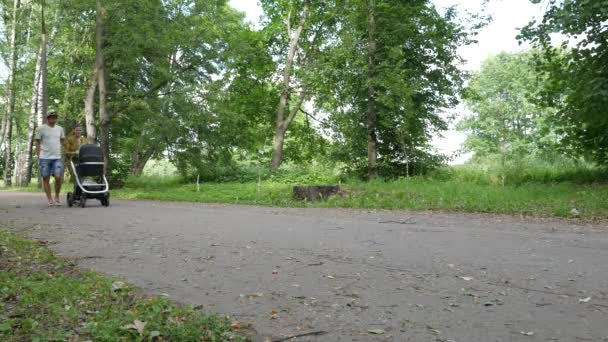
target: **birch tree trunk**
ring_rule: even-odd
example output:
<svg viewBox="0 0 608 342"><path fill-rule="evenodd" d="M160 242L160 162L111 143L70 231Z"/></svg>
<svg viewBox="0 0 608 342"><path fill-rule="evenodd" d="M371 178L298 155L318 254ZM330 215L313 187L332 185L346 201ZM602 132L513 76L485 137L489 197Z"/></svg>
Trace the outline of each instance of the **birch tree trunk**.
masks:
<svg viewBox="0 0 608 342"><path fill-rule="evenodd" d="M110 118L109 113L107 110L107 99L106 78L105 59L103 49L103 9L101 5L101 1L97 0L96 31L96 61L98 73L99 106L100 132L100 143L104 157L104 170L107 175L110 170Z"/></svg>
<svg viewBox="0 0 608 342"><path fill-rule="evenodd" d="M41 75L41 62L43 50L42 46L41 46L35 69L34 82L32 90L32 95L29 118L28 118L27 151L29 151L26 156L25 164L25 168L22 169L23 174L21 177L21 182L20 186L28 186L31 181L31 176L33 165L32 151L35 132L37 126L38 114L38 108L39 86Z"/></svg>
<svg viewBox="0 0 608 342"><path fill-rule="evenodd" d="M273 147L273 154L271 164L272 171L277 171L281 165L283 154L283 148L286 131L293 120L299 109L299 104L296 108L295 112L290 113L289 117L285 118L285 113L289 104L291 74L295 56L298 49L300 36L302 32L310 10L310 4L307 0L295 32L291 32L291 30L288 17L287 29L290 38L286 64L283 72L282 89L279 104L277 111L275 135Z"/></svg>
<svg viewBox="0 0 608 342"><path fill-rule="evenodd" d="M46 122L46 113L48 104L46 87L47 71L47 45L46 30L44 14L44 7L41 11L42 18L41 37L41 43L36 65L32 90L32 94L29 118L28 119L27 144L24 154L24 164L21 169L20 186L27 186L31 183L31 179L33 164L33 158L32 154L35 132L38 126Z"/></svg>
<svg viewBox="0 0 608 342"><path fill-rule="evenodd" d="M12 177L11 173L12 169L12 131L15 103L15 93L16 83L15 85L17 54L16 37L18 18L18 14L21 4L20 0L14 0L13 7L13 13L11 30L10 41L9 73L7 99L7 111L5 114L5 129L4 140L6 144L5 153L5 174L4 176L5 186L12 186Z"/></svg>
<svg viewBox="0 0 608 342"><path fill-rule="evenodd" d="M375 80L375 56L376 52L375 23L375 0L369 0L368 21L368 75L367 114L367 119L366 123L367 127L368 149L368 176L370 180L377 177L377 115L375 99L374 78Z"/></svg>
<svg viewBox="0 0 608 342"><path fill-rule="evenodd" d="M16 132L15 150L13 164L13 170L12 174L14 178L14 184L20 185L20 175L21 177L20 171L24 162L24 157L22 151L23 146L21 139L18 138L22 135L21 128L17 120L16 119L14 123Z"/></svg>
<svg viewBox="0 0 608 342"><path fill-rule="evenodd" d="M84 102L85 112L86 132L89 145L90 144L94 144L97 142L96 127L96 118L94 108L95 95L97 90L98 68L96 62L94 68L91 78L87 92Z"/></svg>

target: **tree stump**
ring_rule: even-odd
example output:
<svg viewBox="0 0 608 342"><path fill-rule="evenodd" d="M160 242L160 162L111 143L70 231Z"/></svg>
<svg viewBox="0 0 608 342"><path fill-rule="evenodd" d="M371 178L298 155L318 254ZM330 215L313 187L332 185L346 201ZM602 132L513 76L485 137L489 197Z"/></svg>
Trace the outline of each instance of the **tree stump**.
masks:
<svg viewBox="0 0 608 342"><path fill-rule="evenodd" d="M293 189L293 195L294 199L299 200L313 201L325 199L340 192L340 186L295 186Z"/></svg>

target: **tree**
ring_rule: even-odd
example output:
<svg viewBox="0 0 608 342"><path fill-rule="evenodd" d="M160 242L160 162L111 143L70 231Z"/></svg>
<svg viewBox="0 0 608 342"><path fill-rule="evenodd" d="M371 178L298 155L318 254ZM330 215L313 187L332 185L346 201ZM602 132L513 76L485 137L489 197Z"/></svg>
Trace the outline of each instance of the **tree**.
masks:
<svg viewBox="0 0 608 342"><path fill-rule="evenodd" d="M317 54L319 47L323 42L326 34L331 30L333 10L327 2L304 0L296 1L283 0L279 1L261 1L269 20L266 24L265 31L272 36L270 46L283 61L279 64L280 68L281 90L276 112L275 127L271 165L272 171L278 171L283 159L283 149L286 133L296 116L300 112L302 104L311 96L311 85L305 82L305 75Z"/></svg>
<svg viewBox="0 0 608 342"><path fill-rule="evenodd" d="M105 9L102 6L101 0L96 0L96 32L95 36L96 46L96 59L95 63L97 67L97 78L99 94L99 109L100 145L102 149L104 157L104 170L107 174L110 169L110 128L111 118L107 106L107 92L106 72L104 46L104 25L103 21Z"/></svg>
<svg viewBox="0 0 608 342"><path fill-rule="evenodd" d="M0 140L0 146L6 141L5 154L4 181L6 186L12 186L12 174L11 176L13 158L12 151L12 142L13 138L12 131L15 113L15 99L17 68L17 48L17 35L21 2L20 0L14 0L13 5L13 9L11 15L9 56L9 73L7 97L7 105L6 110L2 124L2 128Z"/></svg>
<svg viewBox="0 0 608 342"><path fill-rule="evenodd" d="M170 146L171 153L181 173L185 175L200 175L205 179L213 174L213 170L222 169L226 178L231 171L237 172L238 163L248 163L257 159L261 150L265 155L267 146L271 146L274 133L273 124L277 107L276 101L279 97L279 87L272 81L276 66L267 50L267 40L264 32L255 31L243 24L243 17L229 8L224 8L221 21L224 25L219 26L217 32L221 34L222 45L215 50L220 54L214 57L221 69L217 70L223 77L210 81L201 82L199 87L191 90L195 92L202 92L205 96L186 96L175 103L175 109L180 112L181 123L178 128L179 136Z"/></svg>
<svg viewBox="0 0 608 342"><path fill-rule="evenodd" d="M608 19L608 0L571 0L569 1L549 1L542 19L531 22L521 30L519 38L530 43L542 52L537 56L537 69L547 77L539 99L547 106L559 109L552 123L561 135L560 144L562 149L574 156L585 156L602 163L608 161L608 117L605 113L608 103L608 68L608 41L606 40L607 28L605 24ZM564 41L560 46L553 46L552 41L552 33L560 33ZM539 4L541 0L531 0Z"/></svg>
<svg viewBox="0 0 608 342"><path fill-rule="evenodd" d="M507 161L518 161L530 156L542 157L555 149L555 133L547 123L554 111L550 108L545 108L536 104L534 98L539 78L534 68L534 51L517 53L503 53L488 58L483 63L480 71L473 75L466 92L466 104L473 114L466 118L459 124L459 128L468 134L465 146L469 151L475 152L475 157L480 159L498 156L503 167Z"/></svg>
<svg viewBox="0 0 608 342"><path fill-rule="evenodd" d="M317 71L317 108L331 113L329 127L334 133L336 157L359 170L364 170L368 178L374 178L377 174L396 175L413 173L426 162L429 166L440 161L430 151L430 141L433 133L448 127L440 115L441 109L456 104L463 77L457 66L460 59L456 50L458 46L469 42L467 33L461 25L455 23L456 13L454 9L448 9L445 15L440 15L429 1L388 1L360 0L341 3L338 13L338 28L331 42L330 52L325 53Z"/></svg>
<svg viewBox="0 0 608 342"><path fill-rule="evenodd" d="M41 36L40 47L36 63L32 88L32 96L30 106L30 113L27 122L26 148L23 152L19 159L21 160L20 171L15 173L18 175L17 184L24 187L29 185L31 181L33 162L32 153L34 141L35 130L41 125L46 122L46 116L48 108L47 78L48 73L47 66L48 62L47 47L47 34L44 11L44 4L42 4L40 9L41 19Z"/></svg>
<svg viewBox="0 0 608 342"><path fill-rule="evenodd" d="M100 128L99 141L104 157L104 170L107 174L110 169L110 143L109 139L110 135L110 117L107 108L107 95L106 72L104 46L104 17L106 9L102 5L101 0L96 0L95 5L95 58L93 72L84 102L85 108L85 115L87 131L87 138L89 143L96 143L98 137L97 130L97 126ZM95 93L97 89L99 92L99 125L97 125L97 119L94 109Z"/></svg>

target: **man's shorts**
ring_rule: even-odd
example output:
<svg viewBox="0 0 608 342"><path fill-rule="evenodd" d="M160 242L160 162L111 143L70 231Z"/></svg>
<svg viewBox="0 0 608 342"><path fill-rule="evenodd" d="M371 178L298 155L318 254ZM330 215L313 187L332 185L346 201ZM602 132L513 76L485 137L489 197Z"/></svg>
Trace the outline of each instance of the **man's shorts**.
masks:
<svg viewBox="0 0 608 342"><path fill-rule="evenodd" d="M63 163L61 159L40 159L39 162L40 170L42 178L48 178L52 175L60 177L63 176L64 168Z"/></svg>

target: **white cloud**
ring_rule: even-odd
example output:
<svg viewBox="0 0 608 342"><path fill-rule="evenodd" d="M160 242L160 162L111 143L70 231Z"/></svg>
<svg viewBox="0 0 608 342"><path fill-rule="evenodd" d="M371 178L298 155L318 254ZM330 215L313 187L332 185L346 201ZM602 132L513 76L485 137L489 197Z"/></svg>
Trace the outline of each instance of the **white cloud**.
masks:
<svg viewBox="0 0 608 342"><path fill-rule="evenodd" d="M246 20L253 24L255 27L259 26L259 18L263 15L263 11L258 1L254 0L230 0L229 3L232 7L240 11L245 13L246 17Z"/></svg>

